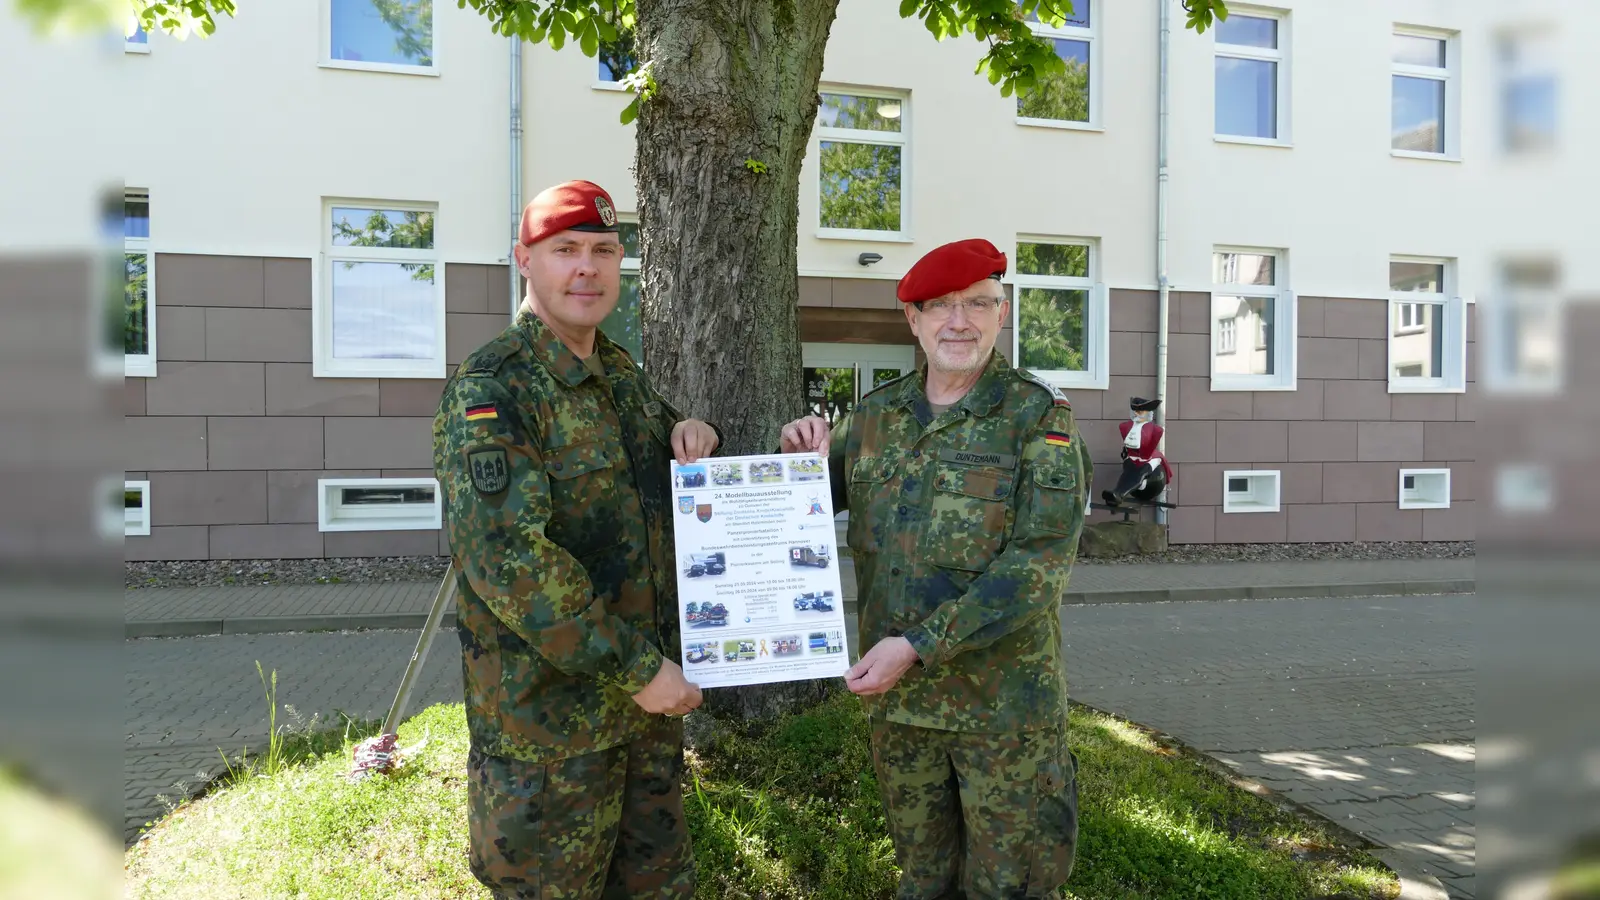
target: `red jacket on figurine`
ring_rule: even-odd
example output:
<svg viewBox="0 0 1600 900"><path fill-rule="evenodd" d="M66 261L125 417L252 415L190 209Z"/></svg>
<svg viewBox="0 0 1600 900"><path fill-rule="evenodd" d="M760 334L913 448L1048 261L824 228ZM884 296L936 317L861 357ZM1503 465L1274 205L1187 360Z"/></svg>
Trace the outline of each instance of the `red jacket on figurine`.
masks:
<svg viewBox="0 0 1600 900"><path fill-rule="evenodd" d="M1119 424L1119 432L1123 440L1122 458L1132 460L1137 463L1142 463L1152 460L1159 460L1163 473L1170 482L1171 472L1164 455L1159 448L1164 431L1162 427L1152 422L1146 422L1139 425L1140 431L1131 445L1128 436L1135 423L1130 419Z"/></svg>

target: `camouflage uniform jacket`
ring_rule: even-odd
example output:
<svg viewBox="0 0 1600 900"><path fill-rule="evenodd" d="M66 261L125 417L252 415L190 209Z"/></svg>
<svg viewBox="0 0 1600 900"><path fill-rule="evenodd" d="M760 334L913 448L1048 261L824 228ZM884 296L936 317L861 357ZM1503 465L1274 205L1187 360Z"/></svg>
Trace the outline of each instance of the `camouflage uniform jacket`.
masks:
<svg viewBox="0 0 1600 900"><path fill-rule="evenodd" d="M1061 724L1068 709L1058 613L1081 532L1093 469L1067 400L1057 390L993 353L983 376L964 397L935 418L924 394L925 367L870 392L833 430L830 454L836 509L849 509L848 537L859 587L860 640L863 651L889 635L906 637L921 657L888 693L864 699L869 713L892 722L949 730L992 733L1027 730Z"/></svg>
<svg viewBox="0 0 1600 900"><path fill-rule="evenodd" d="M676 581L669 513L670 435L680 416L648 384L626 351L600 333L595 340L608 377L596 378L540 319L523 309L510 327L468 357L446 383L433 428L435 470L442 489L451 554L458 573L458 630L462 642L465 702L472 744L488 754L532 761L552 760L600 750L633 740L651 719L629 696L645 687L662 666L663 652L676 661L679 649Z"/></svg>

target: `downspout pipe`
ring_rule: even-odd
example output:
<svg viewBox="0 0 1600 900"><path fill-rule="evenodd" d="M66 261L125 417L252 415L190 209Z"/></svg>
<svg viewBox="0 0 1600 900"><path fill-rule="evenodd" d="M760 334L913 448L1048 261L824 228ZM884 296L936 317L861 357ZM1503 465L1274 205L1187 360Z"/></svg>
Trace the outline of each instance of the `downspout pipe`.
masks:
<svg viewBox="0 0 1600 900"><path fill-rule="evenodd" d="M1167 379L1170 320L1170 288L1167 252L1168 217L1169 79L1170 29L1172 0L1156 0L1159 10L1158 138L1156 258L1158 293L1158 328L1156 354L1156 399L1161 401L1155 412L1154 421L1165 430L1168 402ZM1167 525L1168 511L1162 507L1156 507L1157 523ZM1163 491L1162 500L1166 499L1167 491Z"/></svg>
<svg viewBox="0 0 1600 900"><path fill-rule="evenodd" d="M518 239L523 202L521 198L523 185L522 168L522 38L513 34L510 39L509 161L510 242L508 246L508 269L510 308L509 313L513 319L521 301L518 272L514 255L509 249Z"/></svg>

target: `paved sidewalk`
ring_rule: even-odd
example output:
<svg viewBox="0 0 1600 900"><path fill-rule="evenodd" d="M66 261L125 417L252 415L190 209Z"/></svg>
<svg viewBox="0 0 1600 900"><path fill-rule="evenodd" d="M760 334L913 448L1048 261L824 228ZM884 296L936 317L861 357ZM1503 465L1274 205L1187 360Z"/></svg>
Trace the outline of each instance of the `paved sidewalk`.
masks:
<svg viewBox="0 0 1600 900"><path fill-rule="evenodd" d="M1075 564L1066 604L1464 593L1475 590L1475 559L1339 561L1233 562L1210 564ZM125 592L126 637L184 636L205 634L260 633L367 628L421 628L439 584L435 581L383 584L282 585L139 589ZM843 558L839 568L847 604L856 596L852 561ZM453 623L453 610L446 610L445 626Z"/></svg>

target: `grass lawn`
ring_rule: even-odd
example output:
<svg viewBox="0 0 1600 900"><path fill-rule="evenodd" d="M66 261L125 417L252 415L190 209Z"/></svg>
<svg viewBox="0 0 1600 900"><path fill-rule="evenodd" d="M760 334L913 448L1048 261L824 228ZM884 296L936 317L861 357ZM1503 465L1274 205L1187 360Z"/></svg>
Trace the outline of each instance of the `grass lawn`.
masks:
<svg viewBox="0 0 1600 900"><path fill-rule="evenodd" d="M129 898L487 898L467 869L464 773L467 739L463 709L455 704L428 708L400 728L401 746L427 742L402 774L351 785L341 778L350 766L350 748L342 732L309 747L295 740L283 748L290 760L271 774L250 771L173 812L126 854ZM1398 883L1375 859L1337 846L1329 834L1232 785L1178 751L1162 746L1140 729L1097 712L1073 710L1073 747L1080 760L1081 835L1078 862L1066 896L1075 900L1149 898L1299 900L1373 900L1398 896ZM891 898L897 877L868 754L865 723L856 697L843 695L804 715L789 718L763 732L720 732L691 756L684 792L700 874L700 898L809 898Z"/></svg>

